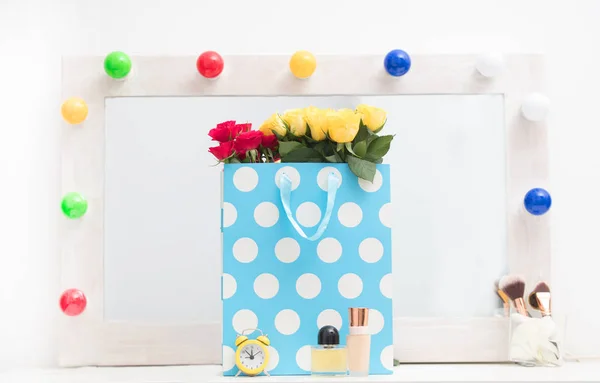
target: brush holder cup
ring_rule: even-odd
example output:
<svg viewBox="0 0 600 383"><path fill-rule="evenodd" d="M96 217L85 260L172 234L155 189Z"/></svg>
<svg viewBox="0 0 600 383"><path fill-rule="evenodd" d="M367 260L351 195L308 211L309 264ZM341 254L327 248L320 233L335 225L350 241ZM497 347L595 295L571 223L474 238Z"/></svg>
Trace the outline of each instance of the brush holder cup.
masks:
<svg viewBox="0 0 600 383"><path fill-rule="evenodd" d="M562 317L552 316L539 317L534 318L520 314L513 310L511 310L509 321L509 359L518 364L531 367L538 366L561 366L563 363L563 358L564 354L563 350L565 327L565 321Z"/></svg>

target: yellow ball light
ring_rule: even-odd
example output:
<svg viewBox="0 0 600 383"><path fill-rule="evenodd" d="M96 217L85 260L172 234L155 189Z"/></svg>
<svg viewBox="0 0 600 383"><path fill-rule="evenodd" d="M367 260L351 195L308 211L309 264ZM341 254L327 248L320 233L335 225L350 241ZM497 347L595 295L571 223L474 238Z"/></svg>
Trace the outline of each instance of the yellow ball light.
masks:
<svg viewBox="0 0 600 383"><path fill-rule="evenodd" d="M61 113L63 118L67 123L72 124L79 124L83 122L87 118L88 112L88 107L86 103L83 99L77 97L73 97L68 99L62 104L61 109Z"/></svg>
<svg viewBox="0 0 600 383"><path fill-rule="evenodd" d="M290 60L289 65L291 71L294 76L301 79L305 79L309 77L313 74L315 70L317 65L315 56L311 53L307 51L296 51L292 56Z"/></svg>

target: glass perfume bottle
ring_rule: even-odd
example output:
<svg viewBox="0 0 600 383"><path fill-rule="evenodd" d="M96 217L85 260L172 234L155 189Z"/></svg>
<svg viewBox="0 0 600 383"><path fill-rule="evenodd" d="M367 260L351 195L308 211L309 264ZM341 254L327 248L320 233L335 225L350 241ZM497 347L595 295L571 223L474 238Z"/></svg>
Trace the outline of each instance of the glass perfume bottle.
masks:
<svg viewBox="0 0 600 383"><path fill-rule="evenodd" d="M311 375L317 375L338 376L347 375L347 355L345 346L339 346L339 331L333 326L328 325L321 328L318 334L318 345L311 348Z"/></svg>

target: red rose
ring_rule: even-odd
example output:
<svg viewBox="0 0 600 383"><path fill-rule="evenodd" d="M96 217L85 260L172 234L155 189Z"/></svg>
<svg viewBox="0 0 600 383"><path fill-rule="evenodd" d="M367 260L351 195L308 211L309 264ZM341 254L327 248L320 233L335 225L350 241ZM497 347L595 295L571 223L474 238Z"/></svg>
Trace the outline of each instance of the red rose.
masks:
<svg viewBox="0 0 600 383"><path fill-rule="evenodd" d="M249 132L251 130L252 124L250 123L247 123L243 124L235 124L230 130L232 139L236 137L240 134L245 132Z"/></svg>
<svg viewBox="0 0 600 383"><path fill-rule="evenodd" d="M230 140L230 130L227 128L221 127L223 128L214 128L210 130L208 134L213 140L214 141L222 142L226 142Z"/></svg>
<svg viewBox="0 0 600 383"><path fill-rule="evenodd" d="M209 148L209 152L213 154L219 161L221 161L229 157L233 154L233 148L234 142L232 141L228 141L230 142L223 142L218 146Z"/></svg>
<svg viewBox="0 0 600 383"><path fill-rule="evenodd" d="M272 135L263 135L262 140L262 145L264 148L273 149L278 146L278 142L277 138L274 134Z"/></svg>
<svg viewBox="0 0 600 383"><path fill-rule="evenodd" d="M258 148L262 141L263 133L260 131L249 131L240 134L236 139L234 145L235 150L239 155L244 154L248 151Z"/></svg>
<svg viewBox="0 0 600 383"><path fill-rule="evenodd" d="M217 128L222 128L224 127L230 129L237 124L235 120L229 120L231 121L227 121L217 124Z"/></svg>
<svg viewBox="0 0 600 383"><path fill-rule="evenodd" d="M214 141L225 142L229 141L234 137L231 133L233 128L236 126L235 121L228 121L217 124L216 128L211 129L208 134Z"/></svg>

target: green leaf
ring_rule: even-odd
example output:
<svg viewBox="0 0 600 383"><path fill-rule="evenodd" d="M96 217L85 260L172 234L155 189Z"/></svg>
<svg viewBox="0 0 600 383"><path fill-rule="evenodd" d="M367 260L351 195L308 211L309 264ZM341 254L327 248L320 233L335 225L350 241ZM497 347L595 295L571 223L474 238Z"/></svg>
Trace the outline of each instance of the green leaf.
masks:
<svg viewBox="0 0 600 383"><path fill-rule="evenodd" d="M282 157L286 156L289 153L303 146L300 142L292 141L288 141L290 142L280 142L279 145L279 152L281 156Z"/></svg>
<svg viewBox="0 0 600 383"><path fill-rule="evenodd" d="M367 154L363 159L367 161L372 162L376 164L380 164L383 163L383 158L376 158Z"/></svg>
<svg viewBox="0 0 600 383"><path fill-rule="evenodd" d="M345 146L343 143L337 143L337 146L336 151L338 152L342 152Z"/></svg>
<svg viewBox="0 0 600 383"><path fill-rule="evenodd" d="M290 152L284 156L282 154L282 162L323 162L323 156L318 152L311 148L301 147L297 149Z"/></svg>
<svg viewBox="0 0 600 383"><path fill-rule="evenodd" d="M308 142L306 143L313 144L318 143L324 141L317 141L312 138L309 134L310 131L307 128L307 133L304 137L304 139Z"/></svg>
<svg viewBox="0 0 600 383"><path fill-rule="evenodd" d="M367 155L371 158L379 159L383 157L388 152L390 148L390 144L394 137L393 135L382 136L378 137L371 142L368 146L367 151Z"/></svg>
<svg viewBox="0 0 600 383"><path fill-rule="evenodd" d="M230 158L228 163L233 164L238 164L241 162L236 158Z"/></svg>
<svg viewBox="0 0 600 383"><path fill-rule="evenodd" d="M371 162L349 155L346 159L350 169L358 177L368 181L373 182L374 177L376 173L376 165L372 162Z"/></svg>
<svg viewBox="0 0 600 383"><path fill-rule="evenodd" d="M334 154L329 156L326 156L325 158L328 162L335 163L342 163L344 162L337 152L334 152Z"/></svg>
<svg viewBox="0 0 600 383"><path fill-rule="evenodd" d="M279 142L281 142L285 140L285 136L283 136L274 131L272 131L272 132L277 138Z"/></svg>
<svg viewBox="0 0 600 383"><path fill-rule="evenodd" d="M395 359L393 361L393 365L395 366L399 366L400 364L399 360Z"/></svg>
<svg viewBox="0 0 600 383"><path fill-rule="evenodd" d="M313 146L313 149L320 153L320 154L325 155L325 150L328 146L327 147L327 142L323 141L322 142L318 142Z"/></svg>
<svg viewBox="0 0 600 383"><path fill-rule="evenodd" d="M365 160L376 163L382 163L380 162L384 159L383 158L376 155L371 154L367 153L364 158Z"/></svg>
<svg viewBox="0 0 600 383"><path fill-rule="evenodd" d="M375 139L379 138L379 136L371 133L366 139L367 147L368 149L368 147Z"/></svg>
<svg viewBox="0 0 600 383"><path fill-rule="evenodd" d="M356 155L353 150L352 148L352 144L350 143L344 143L345 147L348 151L350 153L355 156L359 157L361 156Z"/></svg>
<svg viewBox="0 0 600 383"><path fill-rule="evenodd" d="M357 134L353 141L355 144L368 138L371 134L367 127L361 121L358 133Z"/></svg>
<svg viewBox="0 0 600 383"><path fill-rule="evenodd" d="M353 148L354 153L359 157L362 158L366 155L367 149L367 144L366 139L365 141L361 141L356 143Z"/></svg>
<svg viewBox="0 0 600 383"><path fill-rule="evenodd" d="M285 141L298 141L299 139L299 137L297 137L294 135L288 130L287 130L285 138Z"/></svg>
<svg viewBox="0 0 600 383"><path fill-rule="evenodd" d="M346 154L345 151L338 152L336 151L337 147L337 144L331 141L327 140L330 149L332 154L338 156L341 161L339 162L345 162L345 158Z"/></svg>
<svg viewBox="0 0 600 383"><path fill-rule="evenodd" d="M307 128L305 133L305 137L307 137L311 139L312 141L312 136L310 128L311 127L307 124L306 128Z"/></svg>
<svg viewBox="0 0 600 383"><path fill-rule="evenodd" d="M274 156L273 155L273 151L269 148L267 148L266 151L266 162L274 162L273 160Z"/></svg>
<svg viewBox="0 0 600 383"><path fill-rule="evenodd" d="M317 151L325 157L330 156L336 153L331 146L329 142L325 141L323 141L314 146L313 149L317 150Z"/></svg>

